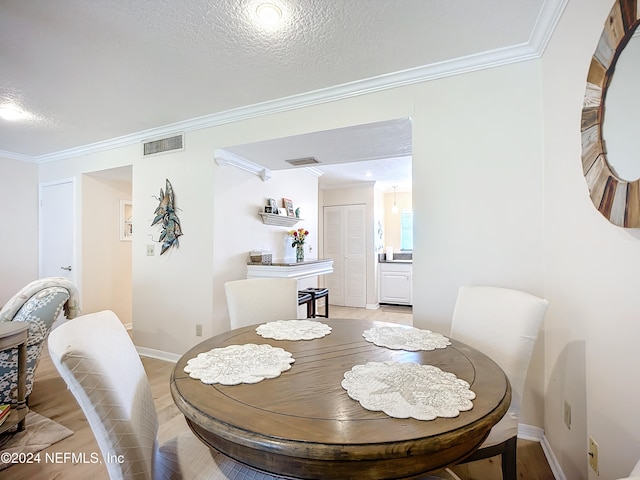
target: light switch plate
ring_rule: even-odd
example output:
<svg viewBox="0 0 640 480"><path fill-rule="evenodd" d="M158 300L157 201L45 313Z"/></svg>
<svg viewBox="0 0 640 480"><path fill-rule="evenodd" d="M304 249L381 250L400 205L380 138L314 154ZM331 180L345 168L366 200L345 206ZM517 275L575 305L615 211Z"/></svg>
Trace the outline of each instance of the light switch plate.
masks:
<svg viewBox="0 0 640 480"><path fill-rule="evenodd" d="M564 404L564 422L566 426L570 431L571 428L571 407L565 399Z"/></svg>
<svg viewBox="0 0 640 480"><path fill-rule="evenodd" d="M589 450L588 454L589 458L589 464L595 473L599 475L598 464L598 446L596 442L590 436L589 441Z"/></svg>

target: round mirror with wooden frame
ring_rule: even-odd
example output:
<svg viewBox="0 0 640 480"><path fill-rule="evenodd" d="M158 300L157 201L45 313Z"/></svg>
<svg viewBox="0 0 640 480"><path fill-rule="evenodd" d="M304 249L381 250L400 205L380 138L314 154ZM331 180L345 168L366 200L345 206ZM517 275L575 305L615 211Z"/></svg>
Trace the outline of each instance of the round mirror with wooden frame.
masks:
<svg viewBox="0 0 640 480"><path fill-rule="evenodd" d="M640 228L640 179L624 179L619 177L607 157L606 142L603 136L603 128L606 96L612 80L617 60L632 36L639 22L638 0L617 0L610 12L591 62L587 78L587 86L583 106L581 123L582 141L582 161L583 171L589 190L591 199L597 209L612 223L621 227L632 228Z"/></svg>

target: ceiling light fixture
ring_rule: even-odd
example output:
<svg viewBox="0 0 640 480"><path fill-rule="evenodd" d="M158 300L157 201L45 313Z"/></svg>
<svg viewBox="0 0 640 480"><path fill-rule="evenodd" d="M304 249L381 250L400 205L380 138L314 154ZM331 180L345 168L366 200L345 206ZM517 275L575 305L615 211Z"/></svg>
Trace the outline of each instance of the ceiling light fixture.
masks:
<svg viewBox="0 0 640 480"><path fill-rule="evenodd" d="M394 194L394 202L392 208L392 212L393 214L397 214L399 210L396 201L396 192L397 186L393 186Z"/></svg>
<svg viewBox="0 0 640 480"><path fill-rule="evenodd" d="M270 3L263 3L258 6L256 10L257 17L263 25L270 27L277 25L280 21L282 17L282 11L277 5Z"/></svg>
<svg viewBox="0 0 640 480"><path fill-rule="evenodd" d="M0 108L0 118L9 121L17 121L27 117L29 115L19 108L13 105L2 105Z"/></svg>

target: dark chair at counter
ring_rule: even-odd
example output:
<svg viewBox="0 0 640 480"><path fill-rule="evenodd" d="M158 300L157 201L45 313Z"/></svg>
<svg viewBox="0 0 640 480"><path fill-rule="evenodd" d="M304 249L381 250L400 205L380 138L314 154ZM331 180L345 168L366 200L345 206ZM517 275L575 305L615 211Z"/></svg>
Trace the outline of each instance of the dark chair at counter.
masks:
<svg viewBox="0 0 640 480"><path fill-rule="evenodd" d="M319 288L311 287L302 290L299 292L313 295L312 296L312 305L311 314L310 318L314 318L319 317L329 318L329 288ZM318 309L317 300L322 299L320 298L325 298L324 305L324 314L319 314Z"/></svg>
<svg viewBox="0 0 640 480"><path fill-rule="evenodd" d="M298 305L306 305L307 318L313 318L313 312L315 304L313 295L310 293L306 293L302 291L298 291Z"/></svg>

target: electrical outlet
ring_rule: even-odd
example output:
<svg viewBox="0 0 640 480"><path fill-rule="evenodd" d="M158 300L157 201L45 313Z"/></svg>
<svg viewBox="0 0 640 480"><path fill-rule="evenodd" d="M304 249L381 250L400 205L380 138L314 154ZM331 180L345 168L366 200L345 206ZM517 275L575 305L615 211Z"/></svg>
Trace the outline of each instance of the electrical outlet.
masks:
<svg viewBox="0 0 640 480"><path fill-rule="evenodd" d="M570 431L571 428L571 407L565 399L564 404L564 422L566 426Z"/></svg>
<svg viewBox="0 0 640 480"><path fill-rule="evenodd" d="M196 336L202 336L202 324L196 324Z"/></svg>
<svg viewBox="0 0 640 480"><path fill-rule="evenodd" d="M588 454L589 458L589 464L595 473L599 475L598 464L598 447L597 443L592 439L594 438L589 437L589 450Z"/></svg>
<svg viewBox="0 0 640 480"><path fill-rule="evenodd" d="M147 244L146 247L146 252L147 256L154 256L155 254L155 245L151 244Z"/></svg>

